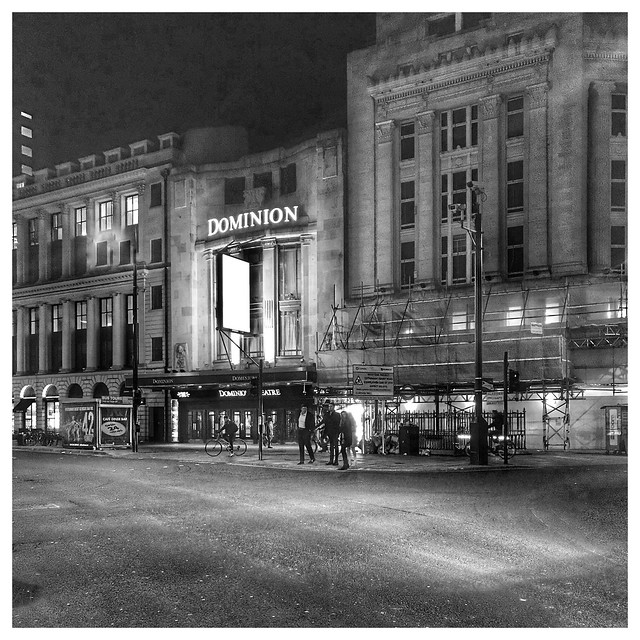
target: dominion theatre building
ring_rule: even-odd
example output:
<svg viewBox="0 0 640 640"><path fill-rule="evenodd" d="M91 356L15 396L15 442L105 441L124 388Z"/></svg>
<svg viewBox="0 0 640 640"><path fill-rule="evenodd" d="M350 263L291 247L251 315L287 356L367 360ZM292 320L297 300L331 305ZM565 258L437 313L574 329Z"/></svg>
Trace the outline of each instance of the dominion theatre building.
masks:
<svg viewBox="0 0 640 640"><path fill-rule="evenodd" d="M293 420L302 403L312 403L317 380L315 356L319 327L330 321L332 304L342 296L343 223L345 190L343 132L335 129L290 147L249 155L246 131L237 126L189 130L182 136L173 133L79 160L14 179L13 394L15 428L56 429L59 399L128 395L133 385L133 305L137 304L139 356L138 379L145 403L140 409L140 439L181 443L206 438L227 414L239 424L242 437L256 437L257 401L252 386L260 359L263 363L263 412L274 419L277 440L289 439L295 431ZM218 332L216 322L216 256L222 252L250 263L250 335ZM137 296L133 290L134 270L137 281Z"/></svg>

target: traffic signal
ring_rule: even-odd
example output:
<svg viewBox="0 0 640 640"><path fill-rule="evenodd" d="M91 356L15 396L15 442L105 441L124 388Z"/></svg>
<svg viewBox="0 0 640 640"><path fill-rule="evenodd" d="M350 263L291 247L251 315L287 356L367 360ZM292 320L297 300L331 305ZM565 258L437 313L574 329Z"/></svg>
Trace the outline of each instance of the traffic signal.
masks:
<svg viewBox="0 0 640 640"><path fill-rule="evenodd" d="M508 393L515 393L519 391L520 383L519 372L510 368L508 371Z"/></svg>

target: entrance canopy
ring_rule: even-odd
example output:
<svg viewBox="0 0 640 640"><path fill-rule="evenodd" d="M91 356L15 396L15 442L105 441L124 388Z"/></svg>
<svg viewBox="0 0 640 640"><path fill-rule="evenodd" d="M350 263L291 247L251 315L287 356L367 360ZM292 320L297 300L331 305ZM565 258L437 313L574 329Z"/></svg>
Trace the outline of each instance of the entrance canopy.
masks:
<svg viewBox="0 0 640 640"><path fill-rule="evenodd" d="M29 407L35 400L35 398L21 398L18 402L13 408L13 412L22 412L26 411Z"/></svg>

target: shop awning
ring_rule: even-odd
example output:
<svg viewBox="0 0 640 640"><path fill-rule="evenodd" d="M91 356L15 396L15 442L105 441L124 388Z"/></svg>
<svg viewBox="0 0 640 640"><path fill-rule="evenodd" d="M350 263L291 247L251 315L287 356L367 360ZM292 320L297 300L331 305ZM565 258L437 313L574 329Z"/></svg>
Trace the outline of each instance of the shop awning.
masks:
<svg viewBox="0 0 640 640"><path fill-rule="evenodd" d="M35 398L21 398L18 402L13 408L13 412L24 412L35 400Z"/></svg>

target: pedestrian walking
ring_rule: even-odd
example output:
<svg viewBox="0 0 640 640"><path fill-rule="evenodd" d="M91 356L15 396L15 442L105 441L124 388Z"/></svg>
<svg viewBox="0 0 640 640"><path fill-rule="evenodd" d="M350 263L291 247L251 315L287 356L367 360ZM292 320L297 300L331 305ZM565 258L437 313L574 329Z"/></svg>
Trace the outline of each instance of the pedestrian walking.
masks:
<svg viewBox="0 0 640 640"><path fill-rule="evenodd" d="M339 470L346 470L349 468L348 451L351 449L353 441L353 435L355 427L355 420L351 414L344 410L341 412L340 433L342 438L340 452L342 456L343 466L337 468Z"/></svg>
<svg viewBox="0 0 640 640"><path fill-rule="evenodd" d="M274 434L274 423L272 417L268 417L266 421L266 430L267 448L272 448L272 441Z"/></svg>
<svg viewBox="0 0 640 640"><path fill-rule="evenodd" d="M297 437L299 448L300 460L298 465L304 464L304 449L306 448L310 459L308 463L315 463L315 458L311 443L311 435L315 427L315 418L313 412L310 411L306 405L302 405L298 418L297 433Z"/></svg>
<svg viewBox="0 0 640 640"><path fill-rule="evenodd" d="M224 433L225 437L229 443L229 447L230 451L229 456L233 456L233 446L235 435L238 431L238 427L234 422L230 420L228 416L225 416L224 421L223 427L221 431Z"/></svg>
<svg viewBox="0 0 640 640"><path fill-rule="evenodd" d="M341 418L340 414L335 411L335 403L329 400L326 404L328 408L321 421L318 426L324 424L324 431L329 440L329 445L330 459L327 465L338 465L338 440L340 433L340 426Z"/></svg>

